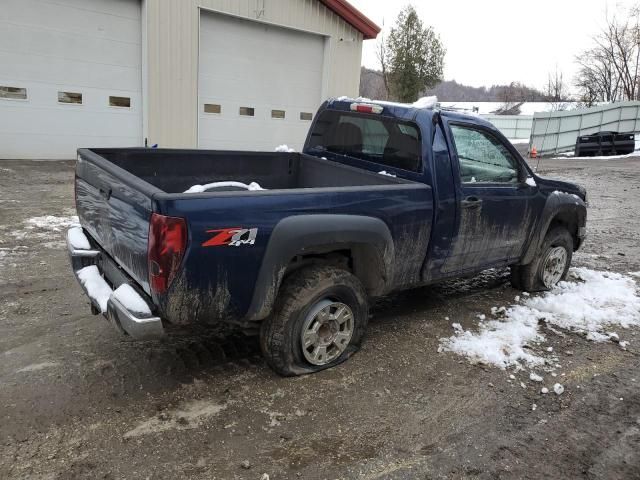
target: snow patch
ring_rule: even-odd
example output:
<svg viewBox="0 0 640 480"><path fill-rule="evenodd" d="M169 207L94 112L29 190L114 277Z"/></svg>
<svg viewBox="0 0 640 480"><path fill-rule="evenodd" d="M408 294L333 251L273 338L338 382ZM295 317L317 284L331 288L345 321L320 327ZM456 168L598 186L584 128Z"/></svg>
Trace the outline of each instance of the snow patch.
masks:
<svg viewBox="0 0 640 480"><path fill-rule="evenodd" d="M524 182L528 185L533 187L537 186L537 185L534 178L532 177L527 177L526 181Z"/></svg>
<svg viewBox="0 0 640 480"><path fill-rule="evenodd" d="M541 365L545 360L533 354L524 347L530 343L542 341L544 337L539 333L537 323L538 319L534 312L524 306L518 305L508 309L506 313L507 321L492 320L481 323L479 332L464 331L461 326L454 336L441 339L439 351L449 351L468 357L475 363L485 363L498 366L503 369L509 366L518 365L522 362L532 365Z"/></svg>
<svg viewBox="0 0 640 480"><path fill-rule="evenodd" d="M10 232L10 235L19 240L37 238L47 238L49 241L44 244L49 248L58 248L61 242L55 242L51 241L51 235L47 232L60 232L66 228L79 225L79 218L74 215L45 215L27 219L22 222L24 227Z"/></svg>
<svg viewBox="0 0 640 480"><path fill-rule="evenodd" d="M449 351L468 357L471 361L495 365L503 369L510 366L521 367L525 364L532 366L544 364L544 358L531 352L526 346L544 341L544 336L540 333L538 321L542 319L549 324L565 329L585 334L589 340L597 342L611 341L610 329L615 326L626 328L640 325L640 299L635 282L631 277L617 273L597 271L585 268L571 268L571 281L561 282L551 291L539 296L525 298L522 304L512 306L506 310L504 319L480 323L478 331L474 332L459 327L453 336L441 339L438 351Z"/></svg>
<svg viewBox="0 0 640 480"><path fill-rule="evenodd" d="M107 311L107 305L109 298L113 291L101 275L96 265L90 265L92 266L85 267L77 271L77 275L81 283L86 290L89 297L99 305L102 314Z"/></svg>
<svg viewBox="0 0 640 480"><path fill-rule="evenodd" d="M436 96L428 96L419 98L418 100L412 103L405 103L370 99L363 97L353 98L346 96L341 96L335 99L338 101L367 102L375 103L379 105L395 107L426 109L431 109L436 107L438 103L438 100Z"/></svg>
<svg viewBox="0 0 640 480"><path fill-rule="evenodd" d="M85 235L81 227L73 227L68 230L67 237L69 242L74 249L81 250L90 250L91 246L89 241Z"/></svg>
<svg viewBox="0 0 640 480"><path fill-rule="evenodd" d="M363 102L370 102L375 101L368 98L359 96L360 97L355 98L348 96L344 96L344 95L336 98L337 101L342 101Z"/></svg>
<svg viewBox="0 0 640 480"><path fill-rule="evenodd" d="M557 154L559 156L552 159L565 159L588 160L608 160L621 159L633 157L639 157L639 152L637 151L632 152L634 153L617 155L603 156L574 156L572 152L568 152L564 154Z"/></svg>
<svg viewBox="0 0 640 480"><path fill-rule="evenodd" d="M36 228L56 231L60 231L61 228L70 227L78 224L79 220L78 216L62 216L46 215L31 218L24 221L28 229L32 229Z"/></svg>
<svg viewBox="0 0 640 480"><path fill-rule="evenodd" d="M418 108L427 109L434 108L438 102L438 100L436 96L425 96L427 97L422 97L412 104L413 108Z"/></svg>
<svg viewBox="0 0 640 480"><path fill-rule="evenodd" d="M527 302L528 306L535 310L539 311L546 321L561 328L581 332L591 332L606 333L607 328L613 326L620 326L624 328L640 325L640 302L635 281L628 276L611 272L597 271L585 268L573 268L570 275L576 282L561 282L553 291L542 296L530 298Z"/></svg>
<svg viewBox="0 0 640 480"><path fill-rule="evenodd" d="M281 144L283 145L280 145L275 148L275 152L286 153L293 153L297 151L285 144Z"/></svg>
<svg viewBox="0 0 640 480"><path fill-rule="evenodd" d="M224 181L220 182L215 182L203 185L193 185L183 193L202 193L217 188L224 188L233 187L238 188L245 189L249 191L253 191L266 190L259 185L259 184L255 182L251 182L250 184L246 184L242 182L232 181Z"/></svg>
<svg viewBox="0 0 640 480"><path fill-rule="evenodd" d="M535 382L541 382L543 381L543 377L535 373L531 372L529 377L530 379L531 380Z"/></svg>
<svg viewBox="0 0 640 480"><path fill-rule="evenodd" d="M609 336L600 333L595 331L589 331L586 336L587 340L595 342L604 342L608 340L609 340Z"/></svg>
<svg viewBox="0 0 640 480"><path fill-rule="evenodd" d="M490 115L506 106L504 102L499 102L449 101L445 102L440 102L440 106L443 108L459 110L465 113L471 113L475 110L479 115ZM538 112L551 112L558 108L558 104L554 102L526 102L518 106L520 111L519 115L533 115ZM566 107L566 110L572 110L578 107L578 102L563 102L563 107Z"/></svg>
<svg viewBox="0 0 640 480"><path fill-rule="evenodd" d="M391 173L384 170L381 171L377 174L393 177L395 178L397 176L393 173Z"/></svg>
<svg viewBox="0 0 640 480"><path fill-rule="evenodd" d="M125 308L131 312L139 314L151 316L151 311L148 305L136 291L134 288L127 284L121 284L113 293L113 297L121 303Z"/></svg>

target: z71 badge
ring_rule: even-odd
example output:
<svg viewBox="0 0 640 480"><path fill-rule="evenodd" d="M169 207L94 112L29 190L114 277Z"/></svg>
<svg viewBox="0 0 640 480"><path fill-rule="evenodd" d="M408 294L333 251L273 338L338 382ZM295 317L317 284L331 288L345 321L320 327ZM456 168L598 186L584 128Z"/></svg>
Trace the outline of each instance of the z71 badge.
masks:
<svg viewBox="0 0 640 480"><path fill-rule="evenodd" d="M216 235L214 236L202 244L202 247L225 246L229 246L254 245L258 229L254 228L248 229L240 227L229 228L212 230L207 230L207 233L214 234Z"/></svg>

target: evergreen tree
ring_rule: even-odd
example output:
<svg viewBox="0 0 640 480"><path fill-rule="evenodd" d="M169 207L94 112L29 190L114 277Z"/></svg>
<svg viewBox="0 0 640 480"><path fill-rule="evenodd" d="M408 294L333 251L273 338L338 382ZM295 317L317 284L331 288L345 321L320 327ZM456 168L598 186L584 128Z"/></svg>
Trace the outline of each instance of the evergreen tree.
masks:
<svg viewBox="0 0 640 480"><path fill-rule="evenodd" d="M421 92L433 87L442 79L445 51L439 37L431 27L424 26L413 6L407 6L400 13L385 42L384 39L380 46L379 56L386 79L386 84L389 96L403 102L412 102L416 100Z"/></svg>

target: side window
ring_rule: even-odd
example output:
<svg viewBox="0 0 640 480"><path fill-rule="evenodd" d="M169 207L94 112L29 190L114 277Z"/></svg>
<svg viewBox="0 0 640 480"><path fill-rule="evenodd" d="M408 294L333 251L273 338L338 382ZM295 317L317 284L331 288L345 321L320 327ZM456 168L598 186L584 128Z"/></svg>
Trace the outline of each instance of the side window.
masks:
<svg viewBox="0 0 640 480"><path fill-rule="evenodd" d="M477 182L492 183L516 183L518 179L517 162L499 139L487 132L473 128L457 125L450 125L460 166L461 179L463 183L473 183Z"/></svg>

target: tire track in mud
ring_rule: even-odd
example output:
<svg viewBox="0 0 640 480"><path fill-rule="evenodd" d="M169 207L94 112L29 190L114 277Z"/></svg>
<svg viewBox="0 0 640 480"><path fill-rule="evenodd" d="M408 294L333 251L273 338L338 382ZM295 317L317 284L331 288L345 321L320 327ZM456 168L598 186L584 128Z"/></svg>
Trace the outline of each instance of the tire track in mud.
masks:
<svg viewBox="0 0 640 480"><path fill-rule="evenodd" d="M251 365L259 365L263 364L257 339L239 334L223 337L216 335L168 337L158 342L119 341L115 347L116 352L110 351L102 352L93 361L97 375L88 376L86 387L89 391L101 388L108 388L115 396L123 398L138 394L141 388L145 390L160 392L172 386L236 367L245 368Z"/></svg>

